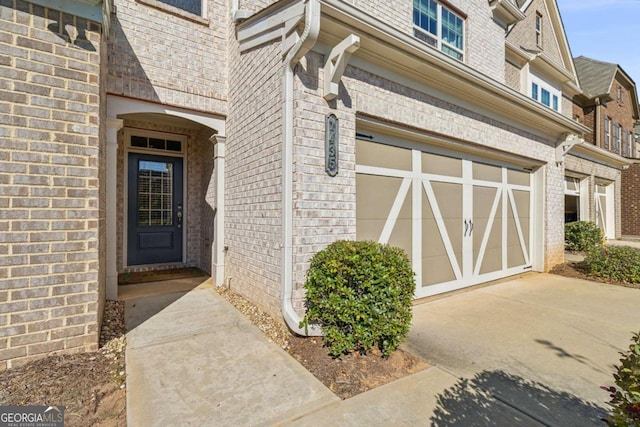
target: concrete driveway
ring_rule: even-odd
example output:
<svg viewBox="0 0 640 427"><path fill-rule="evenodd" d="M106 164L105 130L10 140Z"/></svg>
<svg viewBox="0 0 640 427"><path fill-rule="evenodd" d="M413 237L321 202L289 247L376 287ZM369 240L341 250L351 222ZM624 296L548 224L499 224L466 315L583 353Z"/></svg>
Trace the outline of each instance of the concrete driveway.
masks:
<svg viewBox="0 0 640 427"><path fill-rule="evenodd" d="M608 395L599 386L613 384L612 372L620 357L619 353L629 346L632 331L640 331L640 290L608 285L545 274L529 274L500 284L472 290L415 306L413 325L406 344L408 348L441 370L459 378L457 383L437 393L431 425L503 425L513 423L520 425L602 425L600 418L606 414Z"/></svg>

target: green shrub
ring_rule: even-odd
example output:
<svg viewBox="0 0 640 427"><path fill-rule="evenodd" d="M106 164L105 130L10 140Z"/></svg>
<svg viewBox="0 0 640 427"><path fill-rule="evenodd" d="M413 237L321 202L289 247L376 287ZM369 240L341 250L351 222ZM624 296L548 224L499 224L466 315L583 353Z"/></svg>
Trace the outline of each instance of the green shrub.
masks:
<svg viewBox="0 0 640 427"><path fill-rule="evenodd" d="M632 339L632 343L626 353L621 353L620 365L616 367L617 371L614 375L615 383L618 387L602 387L609 392L611 399L608 403L611 408L607 421L609 426L640 426L640 334L634 333Z"/></svg>
<svg viewBox="0 0 640 427"><path fill-rule="evenodd" d="M617 246L607 245L593 250L588 253L584 261L587 268L588 274L608 280L633 284L640 283L640 249L627 246Z"/></svg>
<svg viewBox="0 0 640 427"><path fill-rule="evenodd" d="M587 252L603 244L604 235L601 229L593 222L581 221L578 221L565 224L565 248L570 251L583 252Z"/></svg>
<svg viewBox="0 0 640 427"><path fill-rule="evenodd" d="M305 328L310 324L319 324L323 329L325 343L334 357L354 351L365 352L377 345L384 356L389 356L407 336L412 316L412 298L415 287L414 275L406 254L402 249L372 242L356 241L338 241L319 252L312 258L305 285L307 313L300 326Z"/></svg>

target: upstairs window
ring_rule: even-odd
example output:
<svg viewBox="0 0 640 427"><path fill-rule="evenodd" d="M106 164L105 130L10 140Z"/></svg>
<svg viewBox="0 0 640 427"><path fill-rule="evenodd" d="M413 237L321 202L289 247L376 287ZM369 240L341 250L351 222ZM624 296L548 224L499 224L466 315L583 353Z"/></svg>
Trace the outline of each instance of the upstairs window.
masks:
<svg viewBox="0 0 640 427"><path fill-rule="evenodd" d="M621 136L621 128L620 124L616 123L613 128L613 151L618 154L620 154Z"/></svg>
<svg viewBox="0 0 640 427"><path fill-rule="evenodd" d="M177 8L198 16L203 16L203 3L207 0L157 0L160 2Z"/></svg>
<svg viewBox="0 0 640 427"><path fill-rule="evenodd" d="M561 92L540 78L530 74L531 84L531 92L530 94L531 98L552 109L555 111L560 111L560 102Z"/></svg>
<svg viewBox="0 0 640 427"><path fill-rule="evenodd" d="M611 120L609 117L605 116L604 123L604 148L608 150L610 149L610 138Z"/></svg>
<svg viewBox="0 0 640 427"><path fill-rule="evenodd" d="M413 18L414 24L414 36L433 47L460 61L464 61L464 18L450 8L434 0L414 0Z"/></svg>
<svg viewBox="0 0 640 427"><path fill-rule="evenodd" d="M536 12L535 25L535 30L536 46L541 47L542 47L542 15L540 12Z"/></svg>

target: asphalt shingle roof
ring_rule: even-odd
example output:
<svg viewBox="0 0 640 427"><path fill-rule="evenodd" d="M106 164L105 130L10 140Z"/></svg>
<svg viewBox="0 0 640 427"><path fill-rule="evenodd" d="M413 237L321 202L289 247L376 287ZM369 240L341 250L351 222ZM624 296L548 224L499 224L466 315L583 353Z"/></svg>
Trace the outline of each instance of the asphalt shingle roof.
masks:
<svg viewBox="0 0 640 427"><path fill-rule="evenodd" d="M582 89L588 96L593 97L610 93L611 85L619 65L611 63L595 60L581 55L580 57L574 58L574 62L579 81Z"/></svg>

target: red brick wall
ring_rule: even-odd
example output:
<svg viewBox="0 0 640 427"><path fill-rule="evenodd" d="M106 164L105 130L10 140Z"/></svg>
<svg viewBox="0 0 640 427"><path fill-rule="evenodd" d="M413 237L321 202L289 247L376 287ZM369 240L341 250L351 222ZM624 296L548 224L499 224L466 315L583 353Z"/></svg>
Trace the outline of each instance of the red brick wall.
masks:
<svg viewBox="0 0 640 427"><path fill-rule="evenodd" d="M621 218L622 231L622 235L636 236L640 236L640 164L633 164L630 168L622 172L621 196L623 209Z"/></svg>
<svg viewBox="0 0 640 427"><path fill-rule="evenodd" d="M599 126L600 128L601 147L604 148L604 121L606 116L611 117L611 142L609 150L614 152L614 134L613 127L617 122L621 125L624 133L628 133L629 131L634 129L634 123L632 103L632 94L623 79L617 74L611 89L611 95L615 98L617 97L617 89L620 84L624 93L624 102L621 102L617 99L608 102L601 107L601 114ZM621 137L621 141L620 151L624 143L624 137ZM623 154L621 152L616 154Z"/></svg>

